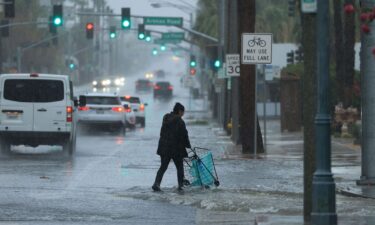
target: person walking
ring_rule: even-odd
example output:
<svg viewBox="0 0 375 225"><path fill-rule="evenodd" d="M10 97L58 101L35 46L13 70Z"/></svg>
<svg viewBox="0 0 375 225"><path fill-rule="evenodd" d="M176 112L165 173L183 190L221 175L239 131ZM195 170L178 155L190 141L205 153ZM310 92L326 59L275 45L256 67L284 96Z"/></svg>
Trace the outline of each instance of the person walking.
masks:
<svg viewBox="0 0 375 225"><path fill-rule="evenodd" d="M172 112L164 115L161 129L157 152L161 159L161 165L156 175L155 181L152 187L153 191L161 191L160 186L163 176L168 167L168 166L172 159L177 169L178 189L180 191L182 191L184 176L183 162L183 158L188 156L186 148L191 148L187 129L185 123L182 118L184 114L185 110L184 106L180 103L177 102L174 107Z"/></svg>

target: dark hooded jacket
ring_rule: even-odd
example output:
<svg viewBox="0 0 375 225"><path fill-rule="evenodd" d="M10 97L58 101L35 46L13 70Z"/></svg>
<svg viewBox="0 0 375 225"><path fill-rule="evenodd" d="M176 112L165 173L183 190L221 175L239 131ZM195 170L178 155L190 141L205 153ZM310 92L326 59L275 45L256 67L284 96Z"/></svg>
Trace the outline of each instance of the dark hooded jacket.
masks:
<svg viewBox="0 0 375 225"><path fill-rule="evenodd" d="M182 158L187 157L187 153L186 148L191 148L191 147L185 123L181 117L172 112L167 114L163 117L163 121L161 129L159 142L158 147L157 154L161 156L168 156L174 158L178 157Z"/></svg>

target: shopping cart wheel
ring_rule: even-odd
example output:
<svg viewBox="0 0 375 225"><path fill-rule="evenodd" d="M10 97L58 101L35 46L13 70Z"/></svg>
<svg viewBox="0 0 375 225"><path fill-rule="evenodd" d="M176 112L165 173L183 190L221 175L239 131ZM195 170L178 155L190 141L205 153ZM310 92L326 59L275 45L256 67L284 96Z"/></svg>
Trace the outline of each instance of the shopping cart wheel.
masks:
<svg viewBox="0 0 375 225"><path fill-rule="evenodd" d="M220 184L221 183L217 180L215 180L214 184L217 188Z"/></svg>

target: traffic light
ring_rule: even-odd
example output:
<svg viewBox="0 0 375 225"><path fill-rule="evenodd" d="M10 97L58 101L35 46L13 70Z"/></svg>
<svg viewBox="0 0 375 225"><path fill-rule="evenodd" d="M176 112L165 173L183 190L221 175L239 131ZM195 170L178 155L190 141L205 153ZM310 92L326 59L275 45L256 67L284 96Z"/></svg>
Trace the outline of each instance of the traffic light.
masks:
<svg viewBox="0 0 375 225"><path fill-rule="evenodd" d="M6 18L14 18L15 16L15 0L5 0L4 3L5 4L4 7L4 14Z"/></svg>
<svg viewBox="0 0 375 225"><path fill-rule="evenodd" d="M155 57L158 53L157 49L155 47L152 52L152 53Z"/></svg>
<svg viewBox="0 0 375 225"><path fill-rule="evenodd" d="M115 26L111 26L110 29L110 34L109 32L110 39L112 39L116 38L117 34L116 31L116 27Z"/></svg>
<svg viewBox="0 0 375 225"><path fill-rule="evenodd" d="M67 67L71 70L77 69L76 68L76 66L73 59L66 59L65 63Z"/></svg>
<svg viewBox="0 0 375 225"><path fill-rule="evenodd" d="M121 11L121 27L124 29L130 29L131 27L131 21L130 8L122 8Z"/></svg>
<svg viewBox="0 0 375 225"><path fill-rule="evenodd" d="M162 51L166 51L166 47L163 43L160 47L161 52Z"/></svg>
<svg viewBox="0 0 375 225"><path fill-rule="evenodd" d="M86 26L86 38L89 39L93 39L94 33L94 24L90 22L91 23L87 23Z"/></svg>
<svg viewBox="0 0 375 225"><path fill-rule="evenodd" d="M190 68L190 75L193 76L196 74L196 69L194 68Z"/></svg>
<svg viewBox="0 0 375 225"><path fill-rule="evenodd" d="M146 42L150 42L151 40L151 32L147 30L146 30L145 34L145 38Z"/></svg>
<svg viewBox="0 0 375 225"><path fill-rule="evenodd" d="M63 9L62 5L54 5L53 8L53 25L57 27L63 25Z"/></svg>
<svg viewBox="0 0 375 225"><path fill-rule="evenodd" d="M300 47L299 49L295 51L296 56L295 57L296 62L302 62L304 60L304 56L302 48Z"/></svg>
<svg viewBox="0 0 375 225"><path fill-rule="evenodd" d="M294 17L295 13L295 0L288 0L288 16L290 17Z"/></svg>
<svg viewBox="0 0 375 225"><path fill-rule="evenodd" d="M290 51L292 52L288 52L287 55L287 64L294 64L294 51Z"/></svg>
<svg viewBox="0 0 375 225"><path fill-rule="evenodd" d="M139 24L138 27L138 39L141 40L145 39L145 28L144 24Z"/></svg>
<svg viewBox="0 0 375 225"><path fill-rule="evenodd" d="M190 67L196 67L197 64L195 55L190 55Z"/></svg>
<svg viewBox="0 0 375 225"><path fill-rule="evenodd" d="M221 60L217 59L214 61L214 67L217 69L221 68L222 65Z"/></svg>

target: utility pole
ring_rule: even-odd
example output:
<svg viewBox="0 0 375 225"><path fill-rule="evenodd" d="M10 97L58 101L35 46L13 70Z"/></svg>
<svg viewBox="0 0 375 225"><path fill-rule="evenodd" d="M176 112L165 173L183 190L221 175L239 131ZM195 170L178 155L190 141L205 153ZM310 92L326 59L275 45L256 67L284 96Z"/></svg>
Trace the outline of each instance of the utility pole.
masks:
<svg viewBox="0 0 375 225"><path fill-rule="evenodd" d="M239 87L239 77L232 77L231 88L231 104L232 126L232 140L236 145L241 143L239 123L239 100L240 94ZM232 18L228 21L229 23L228 27L229 39L229 45L228 52L232 54L239 54L238 44L240 41L238 37L239 33L238 28L238 0L229 0L229 6L230 10L228 18Z"/></svg>
<svg viewBox="0 0 375 225"><path fill-rule="evenodd" d="M311 221L312 203L312 186L313 174L315 170L315 132L314 121L316 113L316 94L317 90L316 77L316 56L317 58L316 49L316 13L305 13L301 12L302 32L302 47L304 54L303 89L303 119L304 151L304 219L306 222Z"/></svg>
<svg viewBox="0 0 375 225"><path fill-rule="evenodd" d="M256 118L256 106L255 108L256 100L256 65L251 65L241 64L240 69L241 73L239 81L240 81L240 134L243 153L251 153L255 152L260 153L264 151L261 140L259 142L260 129L258 121ZM238 19L239 31L238 36L241 37L243 33L255 33L256 0L238 0ZM237 51L240 52L242 41L238 41ZM258 136L254 136L256 132Z"/></svg>
<svg viewBox="0 0 375 225"><path fill-rule="evenodd" d="M375 71L374 56L372 52L375 44L374 34L375 26L375 22L370 22L369 24L371 32L367 34L362 32L361 37L361 49L360 53L361 67L362 79L361 83L362 109L362 168L361 177L357 184L362 185L375 185L375 162L374 164L375 155L373 150L375 142L375 120L374 116L375 110L375 100L374 102L375 91L374 87L375 83L374 75ZM371 9L375 7L375 0L362 0L361 3L362 3L361 7L364 9Z"/></svg>
<svg viewBox="0 0 375 225"><path fill-rule="evenodd" d="M331 134L330 130L331 122L330 114L329 81L330 37L330 24L329 20L330 16L329 5L329 1L323 0L318 0L317 26L317 63L318 85L318 98L317 113L315 118L316 134L316 170L313 177L313 206L311 215L312 223L314 225L337 225L335 186L331 169Z"/></svg>

